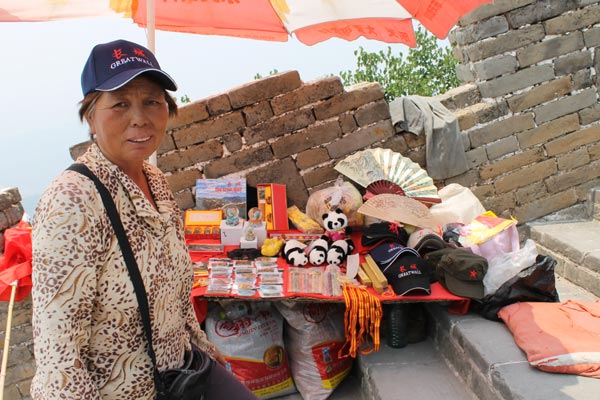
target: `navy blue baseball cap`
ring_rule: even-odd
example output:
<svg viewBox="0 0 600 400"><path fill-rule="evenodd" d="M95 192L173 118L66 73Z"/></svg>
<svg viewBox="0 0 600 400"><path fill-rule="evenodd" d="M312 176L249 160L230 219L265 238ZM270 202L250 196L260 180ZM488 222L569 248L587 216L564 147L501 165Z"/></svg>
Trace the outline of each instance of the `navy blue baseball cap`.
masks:
<svg viewBox="0 0 600 400"><path fill-rule="evenodd" d="M93 91L110 91L120 88L141 74L148 74L165 89L174 91L178 89L174 79L161 69L157 60L150 50L143 46L126 40L118 40L97 45L93 48L84 67L81 77L82 92L84 96Z"/></svg>

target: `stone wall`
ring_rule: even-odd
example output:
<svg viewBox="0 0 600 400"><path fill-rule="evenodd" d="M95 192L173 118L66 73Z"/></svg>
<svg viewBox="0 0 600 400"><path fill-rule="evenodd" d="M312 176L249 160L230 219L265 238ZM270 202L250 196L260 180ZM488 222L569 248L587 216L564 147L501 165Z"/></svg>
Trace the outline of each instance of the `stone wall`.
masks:
<svg viewBox="0 0 600 400"><path fill-rule="evenodd" d="M287 184L288 203L304 208L310 192L331 183L339 175L333 168L337 160L363 148L381 145L406 153L410 145L402 135L395 135L390 118L389 109L379 85L375 83L363 84L344 88L338 76L311 82L303 83L295 70L255 81L210 98L183 107L178 118L169 125L170 130L158 152L158 166L166 173L180 205L185 209L194 207L193 189L197 178L215 178L225 176L244 176L252 188L258 183L274 182ZM423 145L414 140L413 147Z"/></svg>
<svg viewBox="0 0 600 400"><path fill-rule="evenodd" d="M597 0L495 0L493 4L484 5L462 19L458 28L453 30L449 38L454 45L454 54L461 64L458 69L460 78L478 89L481 99L477 104L456 111L465 140L467 155L471 163L471 170L456 180L469 188L485 203L486 207L504 215L512 215L521 222L529 221L586 200L589 189L600 184L600 105L598 101L598 73L600 65L600 6Z"/></svg>
<svg viewBox="0 0 600 400"><path fill-rule="evenodd" d="M466 174L435 183L441 186L453 182L469 187L486 207L505 217L513 215L521 224L586 200L588 189L600 184L600 108L598 101L598 77L600 28L600 6L597 1L497 0L465 16L449 38L460 61L458 72L465 85L438 97L458 117L470 169ZM333 168L337 162L356 151L369 147L386 147L409 157L426 169L424 137L394 130L381 88L375 83L344 87L338 77L332 77L312 82L302 82L297 72L291 71L252 82L181 108L180 116L169 125L169 132L158 153L158 166L166 172L181 207L186 209L194 207L195 179L245 175L250 186L263 182L285 183L288 189L288 202L303 208L310 193L332 184L338 174Z"/></svg>
<svg viewBox="0 0 600 400"><path fill-rule="evenodd" d="M8 355L8 360L5 381L4 400L16 400L24 398L28 398L30 383L34 373L34 364L32 338L31 317L32 308L30 295L23 301L14 303L11 321L11 331ZM24 210L21 204L21 196L17 188L0 189L0 254L4 253L4 231L16 225L23 218ZM7 324L8 302L0 302L0 339L2 346L0 354L4 352L5 339Z"/></svg>

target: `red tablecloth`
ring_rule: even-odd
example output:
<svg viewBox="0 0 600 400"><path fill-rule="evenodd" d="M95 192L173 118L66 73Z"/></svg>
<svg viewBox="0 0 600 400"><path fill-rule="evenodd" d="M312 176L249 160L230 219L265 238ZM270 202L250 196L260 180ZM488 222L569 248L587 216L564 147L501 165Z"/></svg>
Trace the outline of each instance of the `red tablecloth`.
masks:
<svg viewBox="0 0 600 400"><path fill-rule="evenodd" d="M210 298L214 300L221 299L260 300L275 301L281 300L316 301L321 301L344 302L343 296L326 296L318 294L306 293L297 293L288 291L289 279L289 268L292 266L287 264L283 258L279 257L278 262L279 269L283 271L284 283L283 297L271 298L261 298L257 291L252 297L233 294L221 295L206 294L206 286L196 286L192 291L192 300L198 319L202 322L206 314L207 302ZM457 314L465 314L468 310L471 299L454 295L444 288L439 282L431 283L431 293L428 295L413 295L397 296L390 286L381 294L377 294L373 288L368 288L369 291L380 299L383 303L406 302L449 302L448 311ZM226 252L236 247L226 247L223 254L217 255L204 256L197 254L192 254L192 260L199 261L213 257L226 257ZM370 250L360 245L360 233L354 233L353 238L357 248L354 250L361 254L365 254ZM362 255L361 262L363 262Z"/></svg>

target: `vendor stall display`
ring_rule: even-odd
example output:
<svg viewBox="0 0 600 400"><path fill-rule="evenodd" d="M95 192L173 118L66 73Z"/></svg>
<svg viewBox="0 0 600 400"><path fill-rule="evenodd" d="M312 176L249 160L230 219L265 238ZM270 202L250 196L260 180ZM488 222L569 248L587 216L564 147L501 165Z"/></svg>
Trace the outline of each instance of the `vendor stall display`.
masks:
<svg viewBox="0 0 600 400"><path fill-rule="evenodd" d="M249 260L256 271L255 280L243 282L249 285L244 287L244 291L240 292L234 287L236 272L234 265L235 260L225 259L228 269L218 269L219 272L227 272L226 276L215 274L217 280L197 280L191 296L198 301L209 299L216 300L225 298L232 299L260 300L266 298L270 299L327 302L343 302L344 298L341 291L345 282L353 282L364 286L371 285L366 289L383 302L396 302L449 301L451 312L463 313L467 311L470 299L451 293L438 282L431 282L429 294L424 291L419 293L414 292L399 296L389 284L380 267L368 252L373 249L360 245L362 232L357 231L350 236L357 245L352 255L358 258L360 267L354 276L347 276L347 260L339 266L339 271L334 282L338 285L339 295L331 295L334 290L324 291L324 279L335 272L330 265L315 266L309 263L304 250L310 246L303 241L295 239L285 241L288 246L288 251L304 255L306 263L294 264L299 260L296 255L288 254L287 260L282 254L270 258L272 269L267 272L278 272L282 279L279 287L274 287L271 280L264 286L262 274L258 272L259 265L263 264L265 256ZM368 270L372 283L364 282L359 276ZM209 259L201 254L192 254L192 259L197 262ZM217 266L222 267L223 258L214 257L210 260L222 261ZM224 247L226 253L232 249L228 246ZM382 242L383 246L394 242ZM208 268L210 273L212 264L208 263ZM371 269L365 266L370 263ZM417 251L411 248L412 253Z"/></svg>
<svg viewBox="0 0 600 400"><path fill-rule="evenodd" d="M275 197L285 196L285 185L262 184L258 193L259 207L248 210L248 220L238 219L241 231L239 243L221 241L222 253L190 252L197 272L191 298L199 321L205 320L209 303L245 304L252 309L264 303L283 314L284 344L278 339L260 348L240 333L251 333L258 314L237 319L224 312L208 314L207 324L220 333L225 326L237 331L223 340L237 339L234 346L244 346L256 353L251 357L236 349L228 355L232 369L261 398L269 398L277 393L298 390L304 398L326 399L349 372L355 356L380 350L380 329L384 325L388 347L399 348L425 339L427 328L422 303L443 302L451 313L463 314L471 310L498 321L498 309L516 301L513 295L528 268L534 252L526 257L520 249L515 219L498 218L491 210L472 215L484 209L467 188L453 186L450 194L441 188L443 198L456 205L459 198L465 201L455 214L443 203L432 180L416 163L389 150L377 148L361 151L340 162L335 168L363 187L364 196L355 186L339 177L332 186L312 193L307 201L306 212ZM510 296L510 301L497 301L484 291L491 260L495 275L505 276L498 292ZM233 213L224 209L221 232L235 225ZM274 375L266 369L275 359L285 371ZM497 265L514 262L510 276ZM544 282L552 280L554 270L543 269ZM283 209L293 228L280 224ZM265 377L251 376L242 371L263 372L271 375ZM263 239L258 241L258 230L263 227ZM530 296L524 301L538 301ZM240 363L252 366L241 368Z"/></svg>
<svg viewBox="0 0 600 400"><path fill-rule="evenodd" d="M388 345L403 348L409 341L407 305L428 302L444 302L450 312L462 314L468 311L471 298L448 288L445 281L438 281L425 255L446 248L457 249L444 240L442 228L431 217L429 204L405 195L404 191L377 193L377 185L373 185L371 196L364 201L357 188L340 177L333 186L313 193L308 200L306 214L294 206L284 208L295 229L278 229L261 217L265 212L272 220L282 207L274 208L273 194L281 191L280 186L264 185L258 195L259 207L248 210L246 220L238 219L242 234L238 244L222 243L222 254L190 253L195 264L200 266L192 293L192 298L199 322L205 320L210 328L222 333L224 327L246 327L223 339L230 341L235 337L235 346L243 346L256 354L252 356L237 350L223 352L231 361L232 371L247 383L260 398L269 398L282 390L286 392L297 389L304 398L326 399L348 373L356 356L380 350L380 330L386 309ZM276 308L284 315L285 344L276 341L259 349L242 332L251 333L259 315L250 313L235 318L223 311L214 313L214 305L245 303L251 309L265 303ZM288 372L266 377L250 375L243 371L262 372L275 359L283 362L278 366L289 367ZM223 231L233 226L233 217L224 212ZM264 226L265 239L259 245L255 231ZM423 323L413 336L413 342L424 338ZM314 323L308 324L307 317L322 315L326 316L326 320L315 318ZM333 319L329 312L320 313L324 310L340 310ZM329 341L323 326L333 335ZM257 367L241 368L240 363ZM457 251L472 254L466 248ZM275 348L282 350L278 353L268 350ZM368 216L372 220L365 225Z"/></svg>
<svg viewBox="0 0 600 400"><path fill-rule="evenodd" d="M315 301L343 302L342 291L346 283L363 287L381 302L449 301L451 312L466 313L471 297L449 289L445 280L439 281L425 255L439 250L456 249L456 245L445 240L441 226L435 224L427 205L412 197L396 193L373 194L365 203L354 186L340 177L333 186L313 193L308 199L306 215L295 206L284 208L298 220L305 220L298 226L307 226L306 221L323 228L321 232L311 231L268 229L263 243L248 247L243 243L256 241L255 228L263 211L260 206L248 211L248 221L244 221L244 229L238 246L222 243L224 247L222 255L210 254L212 258L230 257L228 265L197 281L192 296L197 300L226 298ZM378 161L378 165L392 177L409 170L397 165L411 165L389 150L380 149L359 152L361 157ZM278 213L275 209L269 211L266 206L273 206L276 193L282 194L282 185L261 184L259 199L266 211ZM258 271L254 259L262 255L272 257L271 271ZM377 251L384 247L401 249L387 263ZM233 267L237 257L250 262L243 270ZM207 255L199 252L191 255L195 262L208 259ZM375 221L364 226L360 217L374 217ZM417 182L426 183L423 173L416 171ZM486 270L482 271L476 275L479 283ZM407 185L410 180L402 178L399 182ZM473 254L467 249L460 249L460 253ZM350 255L353 261L353 268L348 268Z"/></svg>

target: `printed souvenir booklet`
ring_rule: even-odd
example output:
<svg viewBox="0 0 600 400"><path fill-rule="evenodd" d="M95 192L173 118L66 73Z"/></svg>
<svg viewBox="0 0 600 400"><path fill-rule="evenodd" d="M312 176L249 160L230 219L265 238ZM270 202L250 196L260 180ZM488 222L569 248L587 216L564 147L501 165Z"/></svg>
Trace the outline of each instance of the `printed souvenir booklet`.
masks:
<svg viewBox="0 0 600 400"><path fill-rule="evenodd" d="M196 205L195 209L200 210L221 210L228 205L235 205L239 210L239 217L245 219L247 214L246 207L247 202L246 191L246 179L242 178L231 179L225 178L218 178L214 179L197 179L196 184Z"/></svg>

